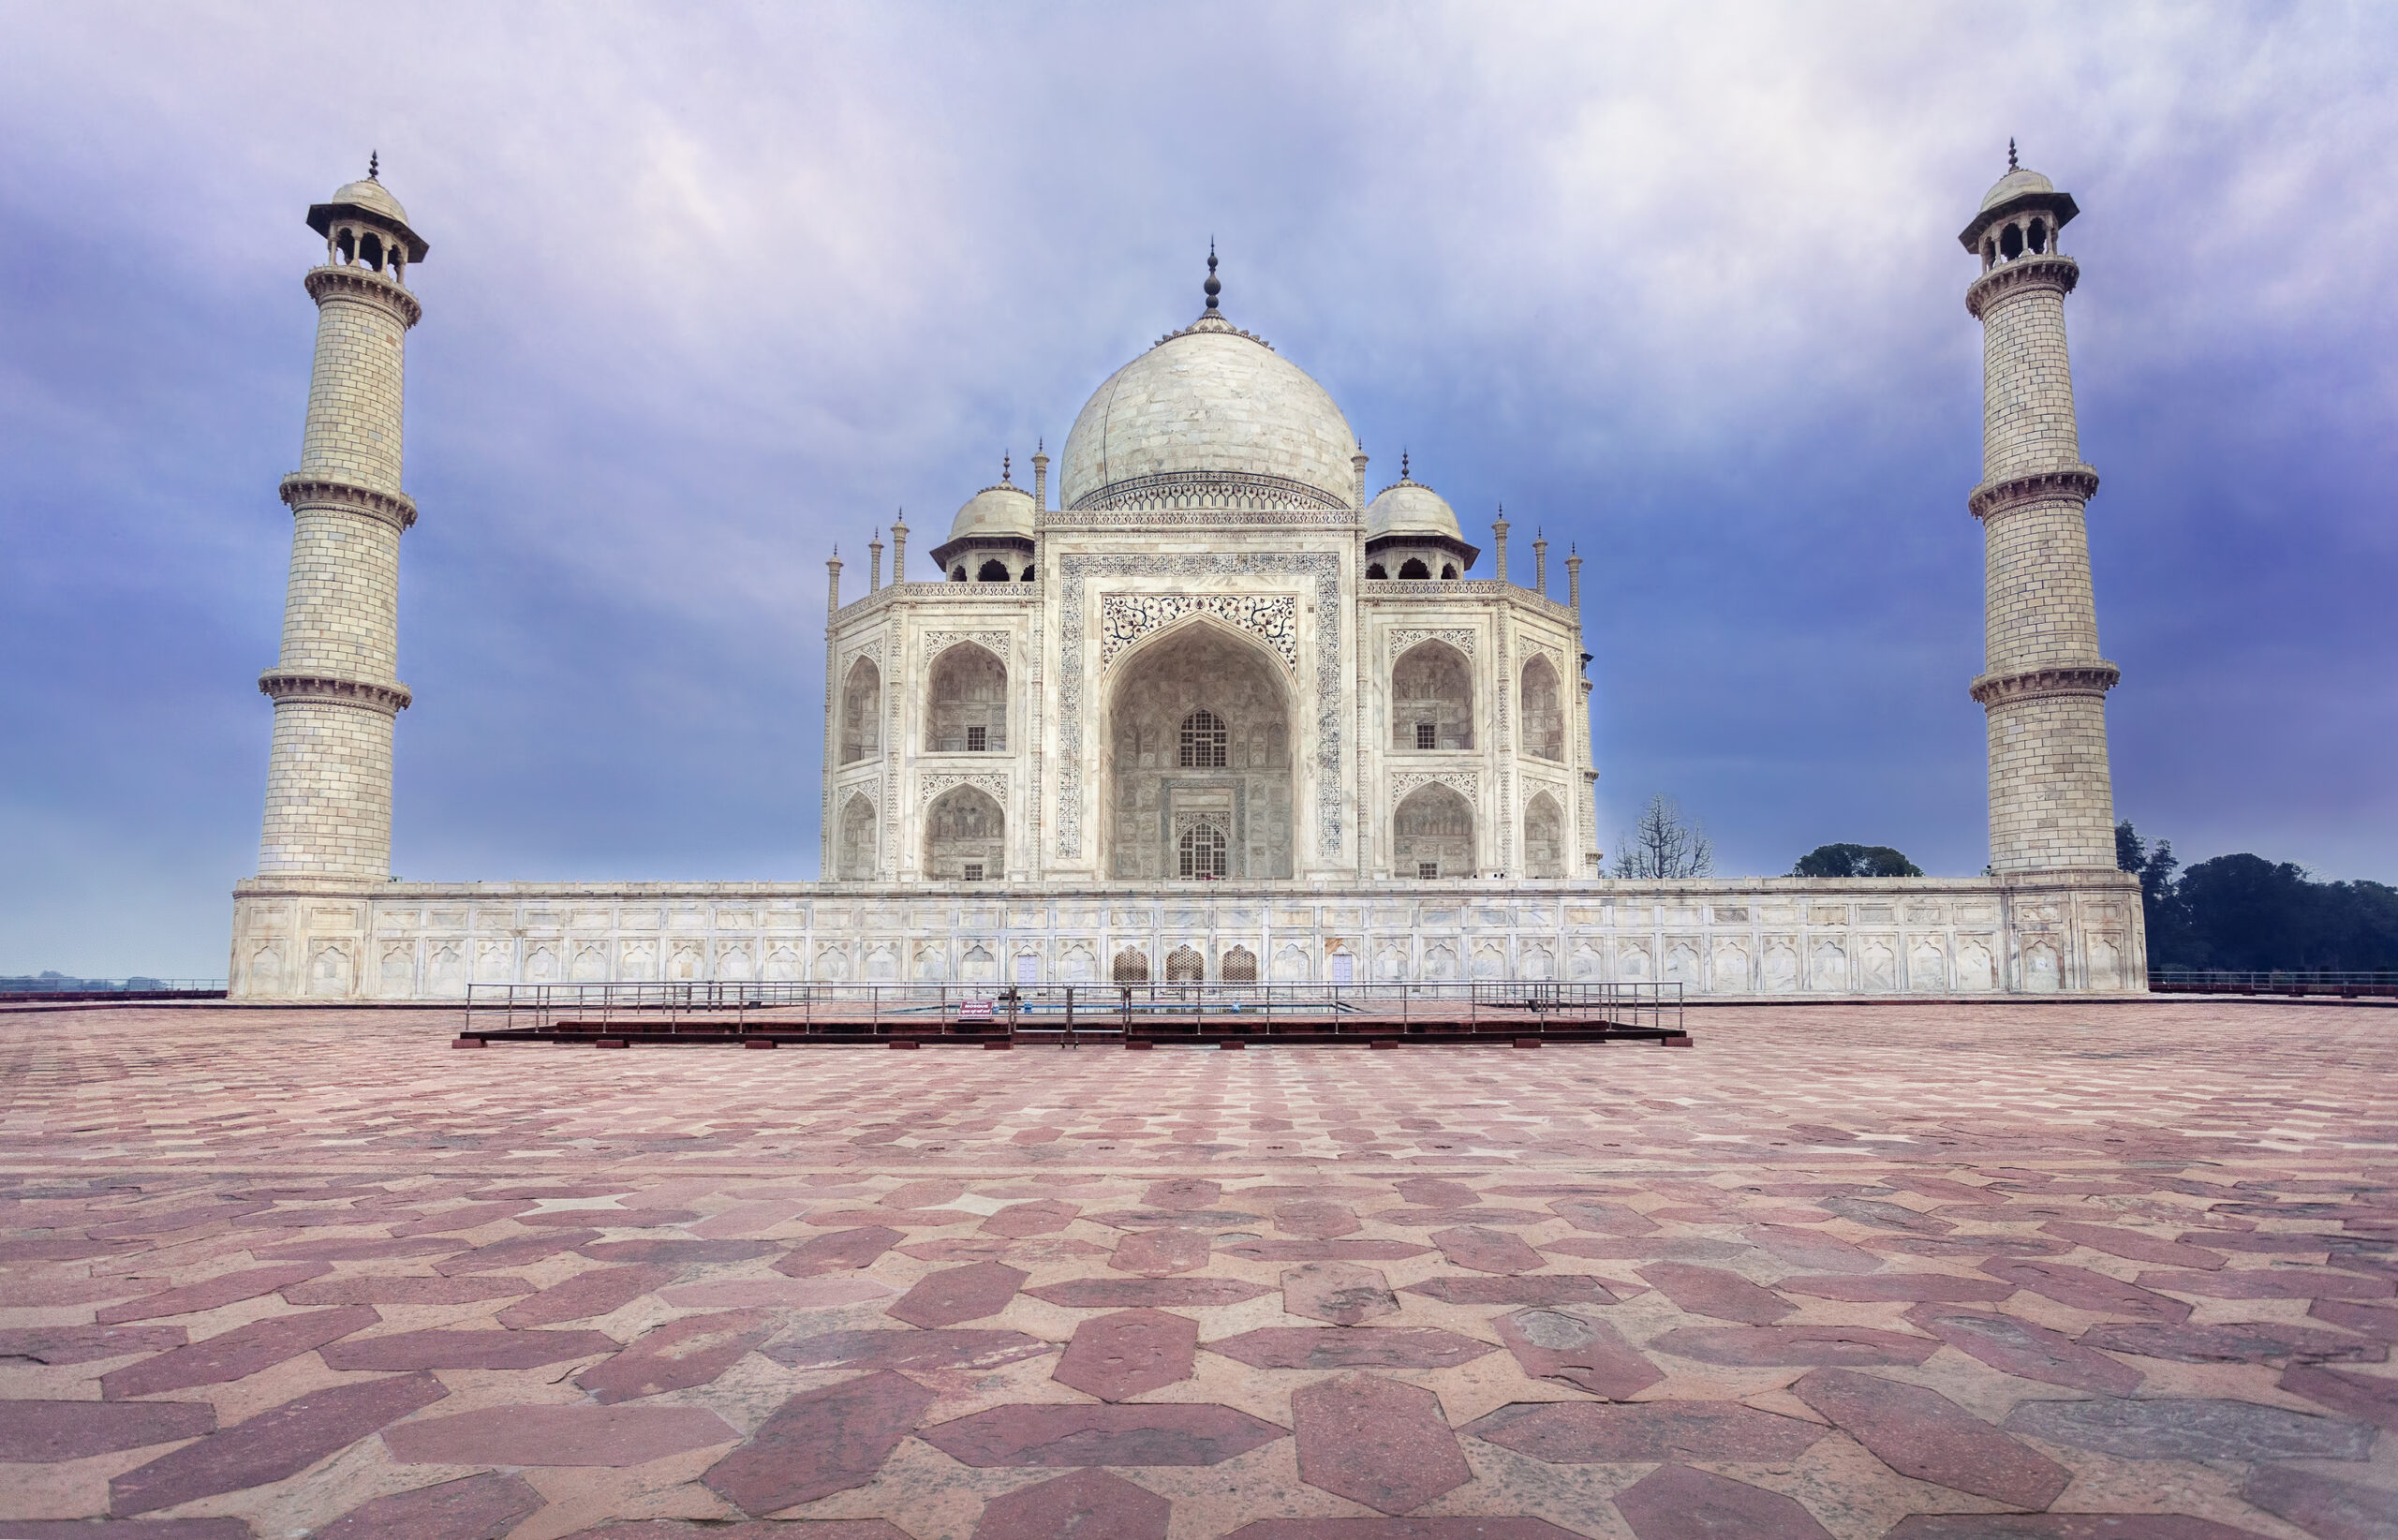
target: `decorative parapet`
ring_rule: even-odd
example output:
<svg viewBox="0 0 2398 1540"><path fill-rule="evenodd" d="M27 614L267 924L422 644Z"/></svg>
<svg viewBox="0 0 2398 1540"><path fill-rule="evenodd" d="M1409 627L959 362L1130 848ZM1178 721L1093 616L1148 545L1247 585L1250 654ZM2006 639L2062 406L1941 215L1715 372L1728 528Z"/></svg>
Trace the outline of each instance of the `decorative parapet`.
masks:
<svg viewBox="0 0 2398 1540"><path fill-rule="evenodd" d="M2084 464L2060 469L2035 472L1981 483L1969 496L1969 511L1979 520L2029 503L2067 497L2086 503L2095 493L2101 481L2095 469Z"/></svg>
<svg viewBox="0 0 2398 1540"><path fill-rule="evenodd" d="M2068 294L2078 284L2079 264L2073 258L2054 252L2024 256L2001 263L1986 272L1970 286L1964 298L1969 314L1977 320L1992 301L2021 289L2048 288Z"/></svg>
<svg viewBox="0 0 2398 1540"><path fill-rule="evenodd" d="M365 269L342 266L321 266L308 271L303 282L311 298L321 306L329 297L336 296L376 304L392 312L406 327L413 327L422 318L422 305L407 289Z"/></svg>
<svg viewBox="0 0 2398 1540"><path fill-rule="evenodd" d="M1358 582L1358 594L1368 606L1398 600L1503 600L1517 603L1535 613L1569 624L1575 619L1575 612L1567 605L1544 595L1535 589L1500 579L1368 579Z"/></svg>
<svg viewBox="0 0 2398 1540"><path fill-rule="evenodd" d="M2016 701L2062 696L2082 696L2101 698L2120 681L2120 669L2113 663L2102 660L2095 664L2059 666L1978 676L1969 688L1973 699L1987 708Z"/></svg>
<svg viewBox="0 0 2398 1540"><path fill-rule="evenodd" d="M846 626L902 600L911 603L981 604L1029 610L1040 600L1039 585L1016 582L1003 583L915 582L887 584L881 588L843 605L832 615L832 624Z"/></svg>
<svg viewBox="0 0 2398 1540"><path fill-rule="evenodd" d="M1343 498L1292 479L1258 473L1197 470L1165 472L1123 480L1084 495L1063 512L1082 513L1124 511L1206 511L1244 509L1272 511L1307 511L1338 514L1342 521L1354 520L1356 512Z"/></svg>
<svg viewBox="0 0 2398 1540"><path fill-rule="evenodd" d="M284 478L277 490L282 502L296 511L303 507L332 508L377 518L404 531L417 521L418 510L412 499L400 493L383 491L319 474L294 472Z"/></svg>
<svg viewBox="0 0 2398 1540"><path fill-rule="evenodd" d="M259 689L274 702L299 701L335 704L376 711L393 716L412 703L412 693L402 684L353 680L318 674L270 670L259 676Z"/></svg>

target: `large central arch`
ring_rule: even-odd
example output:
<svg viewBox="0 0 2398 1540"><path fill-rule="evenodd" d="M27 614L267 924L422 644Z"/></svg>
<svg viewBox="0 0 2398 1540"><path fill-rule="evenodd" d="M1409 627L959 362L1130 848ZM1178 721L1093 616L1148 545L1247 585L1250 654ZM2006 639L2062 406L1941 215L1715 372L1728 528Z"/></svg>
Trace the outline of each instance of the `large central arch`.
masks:
<svg viewBox="0 0 2398 1540"><path fill-rule="evenodd" d="M1294 874L1295 762L1290 691L1280 669L1264 647L1202 615L1147 641L1119 663L1104 695L1107 702L1103 872L1119 880L1169 880L1215 876L1236 879L1288 878Z"/></svg>

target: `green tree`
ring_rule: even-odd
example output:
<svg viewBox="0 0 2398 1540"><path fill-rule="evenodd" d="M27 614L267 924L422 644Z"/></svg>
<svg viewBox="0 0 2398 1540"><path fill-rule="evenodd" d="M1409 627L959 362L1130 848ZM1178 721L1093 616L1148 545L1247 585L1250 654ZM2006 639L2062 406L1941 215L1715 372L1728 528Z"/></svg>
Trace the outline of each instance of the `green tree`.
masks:
<svg viewBox="0 0 2398 1540"><path fill-rule="evenodd" d="M2176 885L2175 873L2179 866L2169 840L2144 841L2128 820L2119 822L2115 831L2119 869L2139 876L2149 955L2152 967L2194 966L2188 911Z"/></svg>
<svg viewBox="0 0 2398 1540"><path fill-rule="evenodd" d="M1891 847L1841 843L1822 845L1799 859L1791 871L1794 876L1815 878L1865 878L1918 877L1925 874L1905 856Z"/></svg>

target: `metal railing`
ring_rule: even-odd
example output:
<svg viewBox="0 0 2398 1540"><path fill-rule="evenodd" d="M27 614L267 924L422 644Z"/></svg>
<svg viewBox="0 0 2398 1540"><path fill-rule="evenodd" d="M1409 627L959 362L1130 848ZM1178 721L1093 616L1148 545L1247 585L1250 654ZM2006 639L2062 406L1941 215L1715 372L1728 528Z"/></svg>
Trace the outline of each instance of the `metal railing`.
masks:
<svg viewBox="0 0 2398 1540"><path fill-rule="evenodd" d="M2398 997L2398 970L2253 970L2173 968L2152 968L2148 982L2153 992L2367 998Z"/></svg>
<svg viewBox="0 0 2398 1540"><path fill-rule="evenodd" d="M137 975L120 979L69 977L53 974L0 977L0 998L18 996L112 995L165 996L223 994L228 985L224 978L157 978Z"/></svg>
<svg viewBox="0 0 2398 1540"><path fill-rule="evenodd" d="M1278 1031L1335 1036L1454 1031L1540 1035L1547 1031L1620 1028L1648 1033L1682 1031L1681 985L1675 983L1571 983L1486 980L1453 984L1313 983L845 984L782 982L614 983L468 985L462 1035L519 1031L718 1037L774 1033L831 1037L1008 1037L1029 1041L1275 1035Z"/></svg>

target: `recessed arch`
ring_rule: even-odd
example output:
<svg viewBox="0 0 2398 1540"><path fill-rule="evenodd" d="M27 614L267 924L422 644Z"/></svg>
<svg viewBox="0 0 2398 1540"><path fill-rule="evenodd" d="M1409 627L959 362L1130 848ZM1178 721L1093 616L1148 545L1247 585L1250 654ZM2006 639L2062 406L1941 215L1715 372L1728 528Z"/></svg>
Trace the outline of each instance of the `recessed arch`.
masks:
<svg viewBox="0 0 2398 1540"><path fill-rule="evenodd" d="M1556 669L1545 654L1535 653L1525 664L1521 675L1519 701L1523 746L1527 754L1562 763L1564 740L1560 685Z"/></svg>
<svg viewBox="0 0 2398 1540"><path fill-rule="evenodd" d="M1394 663L1391 675L1392 747L1399 749L1467 749L1474 747L1472 670L1463 653L1443 642L1428 639L1407 649Z"/></svg>
<svg viewBox="0 0 2398 1540"><path fill-rule="evenodd" d="M1008 685L1006 665L993 653L976 644L961 642L945 648L934 660L927 686L925 751L937 753L998 752L1007 748Z"/></svg>
<svg viewBox="0 0 2398 1540"><path fill-rule="evenodd" d="M1145 637L1115 661L1101 695L1105 706L1098 739L1107 748L1102 765L1102 870L1118 879L1177 880L1182 875L1183 837L1203 825L1215 829L1224 841L1221 874L1214 868L1213 841L1206 836L1206 876L1280 878L1293 875L1295 777L1291 691L1280 659L1252 637L1210 615L1198 614ZM1194 842L1192 876L1201 876L1200 851Z"/></svg>
<svg viewBox="0 0 2398 1540"><path fill-rule="evenodd" d="M881 681L879 666L870 659L862 656L854 660L842 685L839 763L846 764L875 757L881 752Z"/></svg>
<svg viewBox="0 0 2398 1540"><path fill-rule="evenodd" d="M924 819L924 875L933 881L995 881L1004 873L1004 813L997 800L979 788L958 785L940 794L925 811Z"/></svg>
<svg viewBox="0 0 2398 1540"><path fill-rule="evenodd" d="M1527 876L1534 878L1562 878L1566 875L1564 824L1562 809L1547 791L1535 792L1526 803L1524 817L1524 868Z"/></svg>
<svg viewBox="0 0 2398 1540"><path fill-rule="evenodd" d="M1147 984L1149 976L1148 959L1145 952L1128 947L1115 955L1111 967L1112 981L1120 984Z"/></svg>
<svg viewBox="0 0 2398 1540"><path fill-rule="evenodd" d="M1388 574L1383 563L1376 562L1369 564L1366 574L1367 578L1370 580L1386 580Z"/></svg>
<svg viewBox="0 0 2398 1540"><path fill-rule="evenodd" d="M837 822L836 873L840 881L866 881L877 875L877 847L880 819L874 798L862 791L851 794L843 804Z"/></svg>
<svg viewBox="0 0 2398 1540"><path fill-rule="evenodd" d="M1206 981L1206 962L1204 955L1187 944L1177 947L1167 956L1165 967L1165 978L1168 983L1196 983Z"/></svg>
<svg viewBox="0 0 2398 1540"><path fill-rule="evenodd" d="M1398 574L1399 580L1428 580L1431 576L1429 569L1420 557L1409 557L1401 566Z"/></svg>
<svg viewBox="0 0 2398 1540"><path fill-rule="evenodd" d="M976 573L976 581L989 583L1004 583L1010 581L1011 575L1005 562L996 558L989 558L981 563Z"/></svg>
<svg viewBox="0 0 2398 1540"><path fill-rule="evenodd" d="M1458 791L1436 782L1416 788L1399 803L1393 816L1394 871L1399 876L1429 879L1472 876L1475 868L1473 813L1466 800Z"/></svg>

